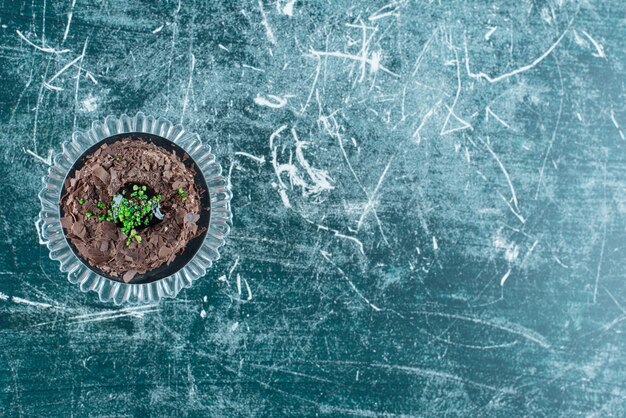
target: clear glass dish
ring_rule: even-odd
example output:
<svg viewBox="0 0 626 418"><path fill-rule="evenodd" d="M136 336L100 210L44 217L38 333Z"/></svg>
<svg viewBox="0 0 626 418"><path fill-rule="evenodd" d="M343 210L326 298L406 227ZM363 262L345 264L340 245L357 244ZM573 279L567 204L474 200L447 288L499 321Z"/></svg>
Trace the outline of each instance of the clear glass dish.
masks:
<svg viewBox="0 0 626 418"><path fill-rule="evenodd" d="M60 262L60 271L67 273L68 281L77 285L82 292L96 291L101 302L112 302L116 304L130 304L153 303L167 297L171 298L176 297L180 290L191 286L194 281L204 276L213 263L220 257L219 250L230 230L232 215L230 208L231 191L227 179L222 176L222 168L212 153L209 145L203 143L197 134L189 132L181 125L175 125L166 119L147 116L140 112L132 118L124 114L120 117L108 116L103 122L94 121L91 128L87 132L77 131L73 133L71 140L66 140L62 145L62 152L55 155L47 176L42 177L43 187L39 193L41 208L37 222L43 244L49 249L49 258ZM210 199L210 219L205 239L194 257L177 272L169 276L150 283L140 284L129 284L116 281L100 275L93 271L76 256L68 243L60 221L60 210L59 203L64 182L68 173L74 164L89 148L112 135L140 132L156 135L172 141L188 153L200 169L206 182Z"/></svg>

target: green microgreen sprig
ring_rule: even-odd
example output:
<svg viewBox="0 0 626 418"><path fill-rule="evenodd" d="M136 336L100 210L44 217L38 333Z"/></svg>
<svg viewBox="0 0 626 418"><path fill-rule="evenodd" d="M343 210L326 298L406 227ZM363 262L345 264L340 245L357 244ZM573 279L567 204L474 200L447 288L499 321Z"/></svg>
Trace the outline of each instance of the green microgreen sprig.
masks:
<svg viewBox="0 0 626 418"><path fill-rule="evenodd" d="M141 243L142 239L138 234L136 228L149 225L154 216L152 211L157 208L161 199L161 195L154 196L150 198L146 195L147 186L142 186L134 185L129 197L124 197L128 194L123 191L122 196L118 196L119 202L112 201L110 207L107 211L106 221L122 224L121 230L127 236L126 245L129 246L133 239L138 243Z"/></svg>
<svg viewBox="0 0 626 418"><path fill-rule="evenodd" d="M183 201L186 201L187 199L186 193L185 192L183 188L179 188L178 190L178 194L181 196Z"/></svg>

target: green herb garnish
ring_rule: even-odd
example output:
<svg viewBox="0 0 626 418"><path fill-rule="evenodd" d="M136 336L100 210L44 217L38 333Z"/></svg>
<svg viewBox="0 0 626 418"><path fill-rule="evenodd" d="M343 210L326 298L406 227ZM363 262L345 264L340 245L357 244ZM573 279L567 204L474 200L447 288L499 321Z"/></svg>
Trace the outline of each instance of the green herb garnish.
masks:
<svg viewBox="0 0 626 418"><path fill-rule="evenodd" d="M147 226L154 217L153 210L157 208L161 199L160 195L149 198L146 194L147 187L143 186L133 185L132 192L129 197L125 197L125 190L112 201L110 205L111 208L107 212L106 220L116 223L121 224L121 230L127 236L126 245L129 246L134 238L138 244L143 240L138 234L136 228L143 226Z"/></svg>

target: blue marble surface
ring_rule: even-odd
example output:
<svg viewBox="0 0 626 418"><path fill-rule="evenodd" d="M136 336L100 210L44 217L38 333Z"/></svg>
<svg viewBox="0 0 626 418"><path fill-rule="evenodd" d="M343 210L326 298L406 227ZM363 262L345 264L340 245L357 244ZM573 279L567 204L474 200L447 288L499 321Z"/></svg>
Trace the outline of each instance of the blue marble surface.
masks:
<svg viewBox="0 0 626 418"><path fill-rule="evenodd" d="M626 193L626 8L622 1L301 1L126 1L120 0L0 1L0 180L3 189L0 227L0 416L282 416L626 416L626 285L624 272ZM204 278L172 300L144 307L116 307L99 303L94 294L81 294L49 259L35 228L40 180L62 141L99 118L139 111L167 117L198 132L212 146L232 183L234 225L221 259Z"/></svg>

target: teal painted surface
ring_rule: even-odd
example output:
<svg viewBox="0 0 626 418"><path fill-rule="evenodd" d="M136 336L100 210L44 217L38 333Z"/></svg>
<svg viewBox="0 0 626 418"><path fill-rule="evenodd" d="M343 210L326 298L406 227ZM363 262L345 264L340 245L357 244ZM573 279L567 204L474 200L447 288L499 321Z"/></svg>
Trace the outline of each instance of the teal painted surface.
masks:
<svg viewBox="0 0 626 418"><path fill-rule="evenodd" d="M626 202L625 11L621 1L575 2L362 2L142 2L78 0L74 2L0 2L0 172L3 194L0 216L0 410L2 416L247 416L260 415L395 416L625 416L626 403L624 242ZM232 182L234 225L221 259L206 277L171 301L132 310L100 304L94 294L81 294L59 271L39 242L34 223L40 205L36 197L48 158L72 132L103 116L139 110L183 122L212 145Z"/></svg>

